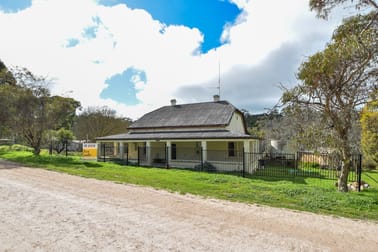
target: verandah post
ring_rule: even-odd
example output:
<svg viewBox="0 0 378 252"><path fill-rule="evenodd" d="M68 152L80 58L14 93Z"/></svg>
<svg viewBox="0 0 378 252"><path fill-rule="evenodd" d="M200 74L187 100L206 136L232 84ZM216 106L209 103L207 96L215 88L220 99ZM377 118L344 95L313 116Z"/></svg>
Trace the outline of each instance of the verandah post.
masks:
<svg viewBox="0 0 378 252"><path fill-rule="evenodd" d="M169 154L168 156L169 151L169 147L167 145L165 148L165 152L166 166L167 170L169 167Z"/></svg>

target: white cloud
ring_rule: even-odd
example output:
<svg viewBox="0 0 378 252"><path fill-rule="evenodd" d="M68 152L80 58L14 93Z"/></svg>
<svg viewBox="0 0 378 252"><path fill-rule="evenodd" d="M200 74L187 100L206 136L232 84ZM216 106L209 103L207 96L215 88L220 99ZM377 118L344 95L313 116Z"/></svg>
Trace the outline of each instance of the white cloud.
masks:
<svg viewBox="0 0 378 252"><path fill-rule="evenodd" d="M180 102L197 101L205 98L195 94L191 97L178 91L183 87L205 83L204 89L214 93L218 71L218 62L220 58L222 75L238 77L226 79L225 90L232 90L232 84L241 88L259 88L259 86L249 87L245 79L241 82L237 72L238 66L244 66L242 73L249 67L257 66L286 43L295 43L299 45L302 54L307 55L323 46L328 39L337 20L326 22L315 19L315 14L308 11L308 1L298 0L285 1L263 0L232 0L244 11L235 24L226 26L223 36L227 39L228 43L205 54L195 53L205 37L200 31L183 26L167 26L152 18L146 11L129 9L124 5L116 5L111 7L99 6L94 0L34 0L31 7L16 13L0 13L0 29L2 33L0 57L7 65L16 65L25 66L37 74L48 75L57 79L52 91L60 95L72 90L72 96L81 101L83 106L107 105L115 109L121 114L135 119L149 111L163 105L168 105L171 98L176 98ZM105 80L131 67L145 71L147 79L146 84L135 78L137 97L142 103L134 106L127 106L108 99L101 99L100 94L106 86ZM241 90L222 96L238 106L238 94L243 95ZM85 37L84 31L90 27L95 27L96 38ZM301 41L308 41L308 37L313 37L315 42L309 43L309 47L301 45ZM67 47L70 40L76 40L78 45ZM286 73L292 76L295 73Z"/></svg>

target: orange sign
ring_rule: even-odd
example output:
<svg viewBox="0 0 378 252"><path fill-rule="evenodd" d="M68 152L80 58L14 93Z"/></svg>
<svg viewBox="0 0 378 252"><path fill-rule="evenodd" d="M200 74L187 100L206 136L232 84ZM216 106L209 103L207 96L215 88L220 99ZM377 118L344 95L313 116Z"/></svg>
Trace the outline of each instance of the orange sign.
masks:
<svg viewBox="0 0 378 252"><path fill-rule="evenodd" d="M97 157L97 144L95 143L84 143L83 146L83 157Z"/></svg>

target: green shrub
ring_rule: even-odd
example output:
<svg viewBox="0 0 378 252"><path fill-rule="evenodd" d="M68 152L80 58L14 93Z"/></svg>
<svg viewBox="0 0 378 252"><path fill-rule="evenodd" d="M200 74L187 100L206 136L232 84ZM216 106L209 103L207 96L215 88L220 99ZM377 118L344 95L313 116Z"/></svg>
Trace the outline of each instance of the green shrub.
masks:
<svg viewBox="0 0 378 252"><path fill-rule="evenodd" d="M8 145L0 145L0 152L4 152L12 150L10 149L12 148Z"/></svg>
<svg viewBox="0 0 378 252"><path fill-rule="evenodd" d="M30 147L18 144L13 144L15 145L10 146L10 150L19 151L32 151L34 150Z"/></svg>

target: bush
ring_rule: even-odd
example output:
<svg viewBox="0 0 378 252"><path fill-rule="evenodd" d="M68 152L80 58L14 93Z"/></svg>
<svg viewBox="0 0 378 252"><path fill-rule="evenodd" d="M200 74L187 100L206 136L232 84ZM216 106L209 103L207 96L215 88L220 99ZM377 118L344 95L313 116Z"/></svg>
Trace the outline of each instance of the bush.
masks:
<svg viewBox="0 0 378 252"><path fill-rule="evenodd" d="M315 162L299 162L299 167L304 168L320 168L320 164Z"/></svg>
<svg viewBox="0 0 378 252"><path fill-rule="evenodd" d="M369 170L371 170L378 169L377 163L370 159L364 159L363 157L363 168Z"/></svg>
<svg viewBox="0 0 378 252"><path fill-rule="evenodd" d="M18 144L13 144L15 145L10 146L10 150L21 151L30 151L30 152L34 150L30 147Z"/></svg>
<svg viewBox="0 0 378 252"><path fill-rule="evenodd" d="M11 146L7 145L0 145L0 152L3 151L3 152L8 151L12 150L11 149Z"/></svg>

